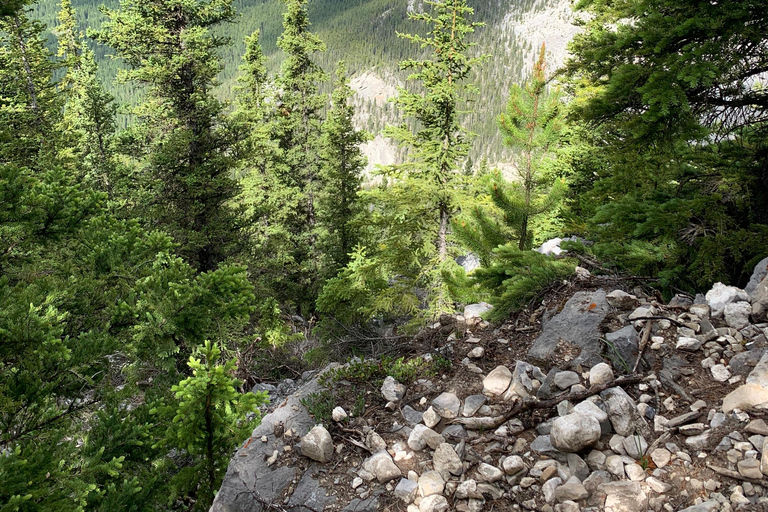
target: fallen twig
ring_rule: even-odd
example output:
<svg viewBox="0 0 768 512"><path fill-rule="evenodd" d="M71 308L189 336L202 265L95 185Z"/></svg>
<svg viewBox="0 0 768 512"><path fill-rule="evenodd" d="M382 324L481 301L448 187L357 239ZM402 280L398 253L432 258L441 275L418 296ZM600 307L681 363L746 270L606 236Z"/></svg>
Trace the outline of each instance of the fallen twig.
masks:
<svg viewBox="0 0 768 512"><path fill-rule="evenodd" d="M685 324L675 319L664 316L645 316L641 317L638 317L631 319L632 322L640 320L665 320L669 321L679 327L685 327Z"/></svg>
<svg viewBox="0 0 768 512"><path fill-rule="evenodd" d="M725 476L739 480L754 483L763 483L763 479L756 479L745 477L736 471L731 470L707 463L707 467L716 473Z"/></svg>
<svg viewBox="0 0 768 512"><path fill-rule="evenodd" d="M653 324L653 320L649 320L644 327L643 334L639 347L637 359L632 369L632 374L636 373L639 365L642 359L643 353L649 340Z"/></svg>

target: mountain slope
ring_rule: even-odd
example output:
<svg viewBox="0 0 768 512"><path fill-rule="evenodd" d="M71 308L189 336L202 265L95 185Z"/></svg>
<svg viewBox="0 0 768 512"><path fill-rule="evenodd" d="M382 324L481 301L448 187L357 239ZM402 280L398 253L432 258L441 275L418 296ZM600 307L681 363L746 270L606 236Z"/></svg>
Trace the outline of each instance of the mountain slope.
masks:
<svg viewBox="0 0 768 512"><path fill-rule="evenodd" d="M510 3L493 0L478 0L473 4L476 19L487 24L474 33L477 52L490 54L491 58L475 71L473 80L481 92L467 108L466 124L477 134L470 157L476 163L486 156L491 163L501 163L508 160L495 124L495 116L503 110L510 85L524 79L534 60L535 53L543 42L547 42L550 70L563 62L566 44L577 30L570 22L572 15L569 0L518 0ZM328 51L315 58L330 73L338 60L345 60L352 77L367 77L369 90L356 99L360 125L377 135L383 126L396 120L396 112L384 101L393 95L396 86L405 84L405 75L398 71L398 61L418 55L419 49L408 41L397 37L396 32L417 33L425 28L407 18L408 10L425 8L419 0L312 0L308 6L312 29L327 43ZM270 57L269 68L273 73L278 71L282 56L275 43L282 30L283 3L278 0L234 0L235 6L240 15L238 21L220 28L234 43L222 52L224 68L220 76L220 96L226 99L232 99L240 57L244 51L244 38L257 29L261 30L264 53ZM120 102L130 102L137 94L122 84L113 84L120 62L109 57L111 50L100 46L96 50L104 81L111 84ZM99 26L103 18L97 5L116 6L117 0L73 0L82 30ZM37 16L50 27L55 27L58 0L41 0L36 7ZM373 163L385 163L395 155L380 137L369 154ZM364 84L366 79L354 83Z"/></svg>

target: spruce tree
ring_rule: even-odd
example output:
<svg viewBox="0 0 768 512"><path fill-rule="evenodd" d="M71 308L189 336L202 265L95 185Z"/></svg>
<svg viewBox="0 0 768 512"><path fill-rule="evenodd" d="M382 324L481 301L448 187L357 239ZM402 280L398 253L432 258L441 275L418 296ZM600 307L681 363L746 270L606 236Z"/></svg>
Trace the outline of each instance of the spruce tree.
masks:
<svg viewBox="0 0 768 512"><path fill-rule="evenodd" d="M174 484L192 493L195 499L193 510L204 511L209 509L229 463L230 454L248 435L259 422L259 411L257 407L267 401L265 394L239 393L236 388L241 384L232 377L236 361L230 360L220 365L221 349L207 340L189 360L188 365L193 374L172 388L175 398L174 405L159 408L158 413L168 416L170 422L161 445L165 447L173 447L184 450L194 458L194 462L174 477ZM246 415L251 415L251 420L246 419Z"/></svg>
<svg viewBox="0 0 768 512"><path fill-rule="evenodd" d="M116 178L115 144L114 137L116 126L115 117L117 109L113 96L104 89L97 76L97 67L94 54L77 31L75 13L70 0L62 0L58 18L59 22L56 32L59 42L57 56L62 58L65 69L65 75L59 85L65 100L63 116L57 128L62 133L67 133L68 142L61 150L60 157L70 160L72 165L78 169L78 173L92 187L105 192L111 192Z"/></svg>
<svg viewBox="0 0 768 512"><path fill-rule="evenodd" d="M0 126L6 127L13 136L10 140L0 140L0 161L14 162L36 168L42 167L56 152L56 132L52 129L61 116L61 101L57 94L57 87L52 79L53 73L58 67L52 60L43 35L44 27L37 21L32 20L28 15L28 2L21 2L18 8L0 19L0 106Z"/></svg>
<svg viewBox="0 0 768 512"><path fill-rule="evenodd" d="M355 321L363 321L377 315L394 313L412 315L417 323L427 316L452 308L439 271L448 256L449 221L457 206L456 198L461 178L461 164L468 153L467 133L461 124L462 104L475 89L467 82L472 69L486 57L468 55L473 45L467 39L480 23L470 21L474 11L462 0L427 2L431 9L429 13L409 13L409 18L424 22L430 27L426 36L397 34L428 50L424 60L409 59L400 63L402 69L411 70L415 93L400 87L395 103L411 123L387 129L387 133L407 149L407 162L383 169L384 183L365 192L362 199L373 206L372 211L361 224L365 246L355 251L349 264L337 277L329 281L318 301L321 311Z"/></svg>
<svg viewBox="0 0 768 512"><path fill-rule="evenodd" d="M326 75L313 58L314 53L325 51L325 45L310 29L305 0L286 0L287 9L283 16L283 32L276 42L286 55L275 81L275 97L271 112L271 138L274 144L274 156L263 175L253 176L259 183L260 194L253 203L253 226L255 242L255 260L262 261L268 256L271 260L266 269L261 263L258 271L282 302L295 302L301 314L312 313L319 283L319 257L317 245L317 199L322 186L318 153L321 134L321 114L325 99L318 93L319 85L326 80Z"/></svg>
<svg viewBox="0 0 768 512"><path fill-rule="evenodd" d="M180 244L179 252L200 271L212 270L236 250L238 242L239 216L230 203L239 190L231 175L234 167L231 134L227 128L223 104L214 97L213 92L221 65L217 51L228 43L228 39L214 33L221 24L232 21L235 15L231 0L184 0L158 3L152 0L123 0L118 10L104 9L107 20L95 35L99 41L112 47L130 68L121 74L123 80L145 87L147 101L133 111L142 122L133 143L142 149L145 156L138 162L142 186L149 190L147 203L139 205L137 210L152 226L163 226Z"/></svg>
<svg viewBox="0 0 768 512"><path fill-rule="evenodd" d="M331 100L332 104L323 126L322 146L320 152L322 163L323 188L319 200L319 223L321 231L319 245L329 268L326 273L334 274L349 262L349 257L359 240L353 221L362 211L362 203L358 197L362 182L362 172L367 162L359 146L369 138L367 133L355 129L353 124L354 108L350 103L352 93L343 60L337 64L336 81Z"/></svg>
<svg viewBox="0 0 768 512"><path fill-rule="evenodd" d="M588 14L585 30L574 38L565 74L575 95L570 115L584 125L581 145L602 158L599 167L587 158L574 162L572 181L579 185L573 205L581 216L589 219L586 236L598 242L593 248L599 255L638 274L659 276L663 285L695 291L708 288L715 281L746 283L754 263L763 256L759 248L768 233L768 172L768 140L765 135L768 95L759 83L763 80L768 58L764 50L768 29L765 2L758 0L705 2L693 0L634 0L623 2L580 1L576 6Z"/></svg>
<svg viewBox="0 0 768 512"><path fill-rule="evenodd" d="M409 187L419 188L419 195L428 200L437 224L435 243L440 261L447 257L449 222L455 208L455 184L460 173L460 163L466 158L469 148L466 129L461 126L461 102L467 100L466 95L477 91L467 80L474 66L484 60L487 56L471 57L469 53L473 45L467 39L474 29L483 24L470 21L474 10L463 0L428 1L431 11L423 13L409 13L409 18L429 24L429 30L426 37L410 34L397 34L428 50L429 57L423 60L408 59L400 63L401 69L411 71L409 79L417 82L422 89L414 93L400 87L395 103L405 116L415 121L415 131L405 125L392 128L387 132L402 145L409 148L408 163L391 168L388 173L397 179L403 179Z"/></svg>

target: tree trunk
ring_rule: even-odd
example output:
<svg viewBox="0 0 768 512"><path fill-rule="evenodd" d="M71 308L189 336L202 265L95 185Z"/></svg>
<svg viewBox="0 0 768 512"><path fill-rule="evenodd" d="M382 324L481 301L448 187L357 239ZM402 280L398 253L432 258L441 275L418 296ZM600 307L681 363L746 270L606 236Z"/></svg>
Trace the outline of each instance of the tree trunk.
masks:
<svg viewBox="0 0 768 512"><path fill-rule="evenodd" d="M447 237L449 221L449 214L447 206L441 202L439 206L440 210L440 223L438 235L438 253L440 262L444 261L447 255Z"/></svg>

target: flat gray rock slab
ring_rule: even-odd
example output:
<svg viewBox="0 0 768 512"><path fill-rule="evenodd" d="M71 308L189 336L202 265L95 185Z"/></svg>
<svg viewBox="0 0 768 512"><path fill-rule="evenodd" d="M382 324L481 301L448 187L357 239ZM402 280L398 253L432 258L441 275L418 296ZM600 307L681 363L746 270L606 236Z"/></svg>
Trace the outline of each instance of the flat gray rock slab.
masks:
<svg viewBox="0 0 768 512"><path fill-rule="evenodd" d="M275 425L281 423L286 431L292 429L298 437L305 435L316 423L301 403L301 399L311 394L321 391L322 387L315 379L300 388L275 410L263 417L260 426L253 431L251 440L246 440L231 461L218 493L209 512L261 512L267 509L253 497L258 496L268 504L278 498L297 476L296 469L288 467L272 468L267 466L266 459L276 450L281 451L285 443L273 433ZM266 436L268 440L265 444L261 440L261 436Z"/></svg>
<svg viewBox="0 0 768 512"><path fill-rule="evenodd" d="M572 357L566 363L573 368L580 364L589 367L601 362L600 354L603 348L600 326L610 309L604 290L599 289L593 292L582 291L575 294L567 301L562 311L552 318L545 326L542 333L535 341L528 353L530 360L538 364L550 361L558 354L571 354L565 358Z"/></svg>
<svg viewBox="0 0 768 512"><path fill-rule="evenodd" d="M328 496L326 490L320 486L316 479L317 475L313 469L309 469L302 477L290 498L287 507L291 512L301 512L306 511L308 507L314 510L323 510L328 506L335 502L336 498L333 496Z"/></svg>

